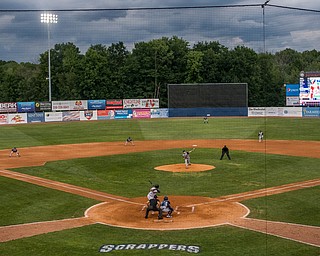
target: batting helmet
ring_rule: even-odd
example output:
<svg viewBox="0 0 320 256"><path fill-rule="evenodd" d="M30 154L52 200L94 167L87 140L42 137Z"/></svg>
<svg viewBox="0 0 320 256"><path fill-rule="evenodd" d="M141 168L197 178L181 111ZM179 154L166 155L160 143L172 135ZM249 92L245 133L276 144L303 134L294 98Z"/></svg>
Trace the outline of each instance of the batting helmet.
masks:
<svg viewBox="0 0 320 256"><path fill-rule="evenodd" d="M168 200L168 196L164 196L164 200Z"/></svg>

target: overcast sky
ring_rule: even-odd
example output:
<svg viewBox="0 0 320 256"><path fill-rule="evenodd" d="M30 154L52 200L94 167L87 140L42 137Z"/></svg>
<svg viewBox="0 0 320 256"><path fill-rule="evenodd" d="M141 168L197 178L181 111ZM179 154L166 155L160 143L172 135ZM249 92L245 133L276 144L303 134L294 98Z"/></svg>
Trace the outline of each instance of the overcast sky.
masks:
<svg viewBox="0 0 320 256"><path fill-rule="evenodd" d="M133 0L0 0L0 60L9 60L38 63L39 55L55 44L73 42L84 54L90 45L101 44L108 46L113 43L123 41L129 51L134 47L134 43L143 41L147 42L156 38L177 36L188 41L190 45L202 41L217 41L230 48L240 45L248 46L258 52L268 51L274 53L289 47L300 52L315 49L320 51L320 0L271 0L264 9L260 6L266 2L263 0ZM48 26L40 22L40 13L45 10L53 10L58 16L58 23L49 25L50 39L48 41ZM212 6L220 6L222 5L251 5L246 7L192 8L179 9L175 8L167 10L161 9L146 9L150 8ZM293 7L298 9L279 8L275 6ZM110 9L102 11L96 11L92 9Z"/></svg>

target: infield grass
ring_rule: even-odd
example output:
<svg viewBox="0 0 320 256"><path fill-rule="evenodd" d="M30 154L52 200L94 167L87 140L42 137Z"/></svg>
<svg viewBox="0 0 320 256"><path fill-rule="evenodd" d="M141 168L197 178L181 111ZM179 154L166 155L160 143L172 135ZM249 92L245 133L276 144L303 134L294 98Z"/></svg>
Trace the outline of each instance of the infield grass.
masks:
<svg viewBox="0 0 320 256"><path fill-rule="evenodd" d="M24 255L27 251L33 255L52 255L67 256L74 255L78 256L97 255L120 255L141 256L157 255L162 256L166 255L178 256L182 255L227 256L279 256L317 256L319 251L318 248L275 237L270 236L234 227L223 226L212 228L187 230L181 231L146 231L116 228L100 225L92 225L38 236L31 238L27 238L0 244L0 249L3 255L17 256ZM99 250L102 245L118 244L170 244L193 245L200 246L200 253L196 254L179 251L167 250L131 250L115 251L108 253L100 253Z"/></svg>
<svg viewBox="0 0 320 256"><path fill-rule="evenodd" d="M49 162L44 166L15 169L17 171L32 175L92 189L126 197L137 197L146 196L150 185L149 181L160 184L162 192L169 195L190 195L214 197L244 192L306 180L314 179L319 177L319 169L320 159L274 155L268 155L266 160L263 153L251 153L240 151L231 151L232 160L219 160L220 154L220 149L204 149L198 148L192 154L191 159L193 163L209 164L216 167L212 171L189 173L174 173L154 170L154 167L162 165L182 163L181 149L162 150L149 152L135 153L98 157L67 160L63 161Z"/></svg>
<svg viewBox="0 0 320 256"><path fill-rule="evenodd" d="M250 153L241 151L231 151L232 161L224 160L219 162L220 149L198 149L192 155L192 162L214 165L215 170L198 173L170 173L153 170L155 166L181 162L181 149L159 150L148 152L50 162L44 166L15 169L17 171L127 197L139 197L145 195L150 185L149 180L160 184L162 192L171 195L194 195L214 197L248 191L300 181L319 178L319 159ZM202 123L202 118L178 119L138 120L114 120L91 122L78 122L0 126L1 149L9 149L14 146L18 147L108 141L124 141L130 135L134 140L209 139L257 139L258 130L263 130L267 139L298 140L320 140L318 130L320 119L282 118L210 118L208 126ZM284 256L319 256L319 248L288 240L238 228L226 226L202 229L164 232L147 231L116 228L100 225L94 225L85 227L50 233L0 244L0 255L101 255L98 250L103 244L154 243L197 245L201 248L200 255L229 256L279 255ZM77 217L82 216L85 210L98 201L6 178L0 176L0 201L1 205L0 222L2 226L21 223ZM252 210L250 217L319 226L319 186L243 202ZM164 250L133 250L112 252L112 255L189 255L190 253Z"/></svg>

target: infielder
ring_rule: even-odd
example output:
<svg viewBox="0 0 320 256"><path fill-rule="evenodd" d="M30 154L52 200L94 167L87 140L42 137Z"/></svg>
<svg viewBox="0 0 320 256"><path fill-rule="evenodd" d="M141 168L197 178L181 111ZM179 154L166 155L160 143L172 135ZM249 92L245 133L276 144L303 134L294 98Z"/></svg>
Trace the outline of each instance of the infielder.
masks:
<svg viewBox="0 0 320 256"><path fill-rule="evenodd" d="M17 148L15 147L13 147L11 151L9 156L11 157L13 154L16 154L16 156L20 157L20 154Z"/></svg>
<svg viewBox="0 0 320 256"><path fill-rule="evenodd" d="M129 143L132 145L134 145L133 140L131 137L128 137L125 142L125 146L126 145Z"/></svg>

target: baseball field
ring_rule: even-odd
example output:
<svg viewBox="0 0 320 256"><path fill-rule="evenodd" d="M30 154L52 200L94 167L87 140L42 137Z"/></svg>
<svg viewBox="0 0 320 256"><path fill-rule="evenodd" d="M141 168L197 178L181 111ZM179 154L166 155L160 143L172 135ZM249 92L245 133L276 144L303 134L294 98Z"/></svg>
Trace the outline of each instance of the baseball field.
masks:
<svg viewBox="0 0 320 256"><path fill-rule="evenodd" d="M320 171L320 153L319 118L209 118L208 124L204 124L202 118L170 118L166 119L142 119L81 122L47 123L0 126L0 204L0 255L99 255L109 253L113 255L194 255L253 255L315 256L320 254ZM160 184L160 201L166 194L175 210L172 218L157 219L157 214L151 214L145 219L146 196L152 184ZM192 149L191 165L185 169L182 151ZM225 144L229 147L231 160L225 157L220 161L221 149ZM22 157L9 156L12 147L17 147ZM264 142L258 142L258 133L261 129L264 133ZM128 136L133 137L134 145L124 145Z"/></svg>

